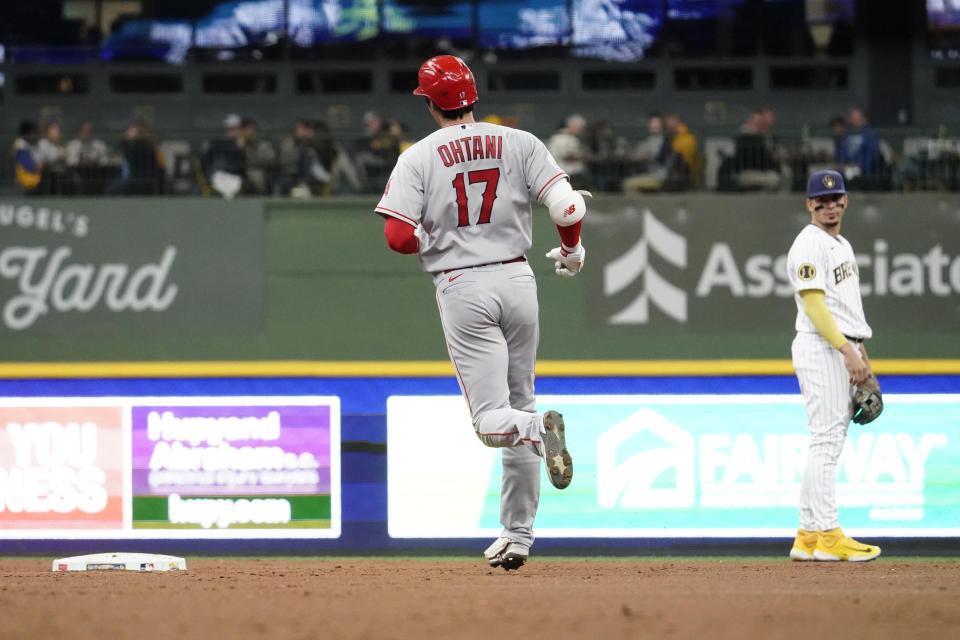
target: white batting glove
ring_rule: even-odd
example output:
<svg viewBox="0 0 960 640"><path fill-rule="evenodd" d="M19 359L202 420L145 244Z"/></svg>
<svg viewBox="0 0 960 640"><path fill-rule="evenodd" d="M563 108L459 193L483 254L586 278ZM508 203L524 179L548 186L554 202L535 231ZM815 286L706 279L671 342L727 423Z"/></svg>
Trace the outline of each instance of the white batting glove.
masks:
<svg viewBox="0 0 960 640"><path fill-rule="evenodd" d="M585 259L585 249L580 241L573 249L569 250L562 246L554 248L546 254L546 257L555 260L555 271L559 276L566 277L572 277L578 274L582 269Z"/></svg>
<svg viewBox="0 0 960 640"><path fill-rule="evenodd" d="M422 240L423 234L423 228L421 224L417 224L414 229L414 233L415 237L419 240Z"/></svg>

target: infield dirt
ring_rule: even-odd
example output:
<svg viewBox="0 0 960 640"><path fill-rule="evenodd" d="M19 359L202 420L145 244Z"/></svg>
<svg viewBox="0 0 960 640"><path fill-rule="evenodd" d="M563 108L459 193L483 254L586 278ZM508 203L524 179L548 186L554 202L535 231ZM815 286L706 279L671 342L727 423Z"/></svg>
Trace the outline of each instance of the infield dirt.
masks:
<svg viewBox="0 0 960 640"><path fill-rule="evenodd" d="M79 573L51 572L51 558L0 558L0 639L57 639L194 638L370 639L425 640L458 639L587 638L591 640L654 638L787 638L886 639L959 637L960 629L960 562L792 563L788 561L734 560L713 561L599 560L536 558L516 572L489 568L480 560L340 559L208 559L187 557L187 572L149 573L106 571Z"/></svg>

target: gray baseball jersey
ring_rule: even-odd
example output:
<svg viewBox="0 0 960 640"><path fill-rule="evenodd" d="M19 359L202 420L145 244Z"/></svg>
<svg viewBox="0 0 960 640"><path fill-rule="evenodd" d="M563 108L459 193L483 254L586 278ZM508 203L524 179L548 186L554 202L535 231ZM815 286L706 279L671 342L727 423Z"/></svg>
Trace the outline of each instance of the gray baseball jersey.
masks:
<svg viewBox="0 0 960 640"><path fill-rule="evenodd" d="M534 273L522 256L532 246L532 198L541 200L550 187L566 177L542 142L528 132L483 122L452 125L439 129L406 150L399 158L375 212L422 226L419 254L423 270L432 273L446 344L478 438L487 446L501 448L503 469L501 493L502 537L529 546L534 542L533 524L539 501L542 460L541 433L542 417L535 408L534 371L539 335L537 288Z"/></svg>
<svg viewBox="0 0 960 640"><path fill-rule="evenodd" d="M549 187L566 176L541 141L528 132L489 123L479 122L453 125L439 129L410 147L400 156L375 212L422 226L419 255L424 271L435 273L457 268L505 261L522 256L532 245L532 218L531 197L540 200Z"/></svg>

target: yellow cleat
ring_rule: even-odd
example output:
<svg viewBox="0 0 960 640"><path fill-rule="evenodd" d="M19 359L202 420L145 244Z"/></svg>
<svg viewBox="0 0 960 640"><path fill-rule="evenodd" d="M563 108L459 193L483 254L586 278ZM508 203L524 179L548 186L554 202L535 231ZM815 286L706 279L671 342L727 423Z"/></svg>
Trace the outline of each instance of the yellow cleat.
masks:
<svg viewBox="0 0 960 640"><path fill-rule="evenodd" d="M814 553L818 540L818 535L816 531L807 531L802 529L798 529L796 538L790 551L789 556L793 561L814 561Z"/></svg>
<svg viewBox="0 0 960 640"><path fill-rule="evenodd" d="M813 553L814 559L820 561L840 561L861 562L873 560L880 555L881 551L878 546L861 543L845 535L840 527L825 531L819 531L816 546Z"/></svg>

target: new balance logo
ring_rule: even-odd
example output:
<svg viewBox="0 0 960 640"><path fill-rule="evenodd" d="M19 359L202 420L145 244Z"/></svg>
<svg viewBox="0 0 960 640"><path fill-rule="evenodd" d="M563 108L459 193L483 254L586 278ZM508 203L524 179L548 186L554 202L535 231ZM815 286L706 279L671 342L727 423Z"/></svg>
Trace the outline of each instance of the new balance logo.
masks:
<svg viewBox="0 0 960 640"><path fill-rule="evenodd" d="M649 320L651 303L670 317L680 322L687 322L687 293L664 278L649 264L650 251L670 264L683 269L687 267L687 242L684 237L668 228L648 210L643 213L643 236L627 251L604 267L603 280L604 296L611 297L624 290L636 280L642 280L642 290L626 307L608 318L608 324L646 324Z"/></svg>
<svg viewBox="0 0 960 640"><path fill-rule="evenodd" d="M575 205L576 204L571 204L569 207L563 210L562 215L564 217L574 214L576 210Z"/></svg>

